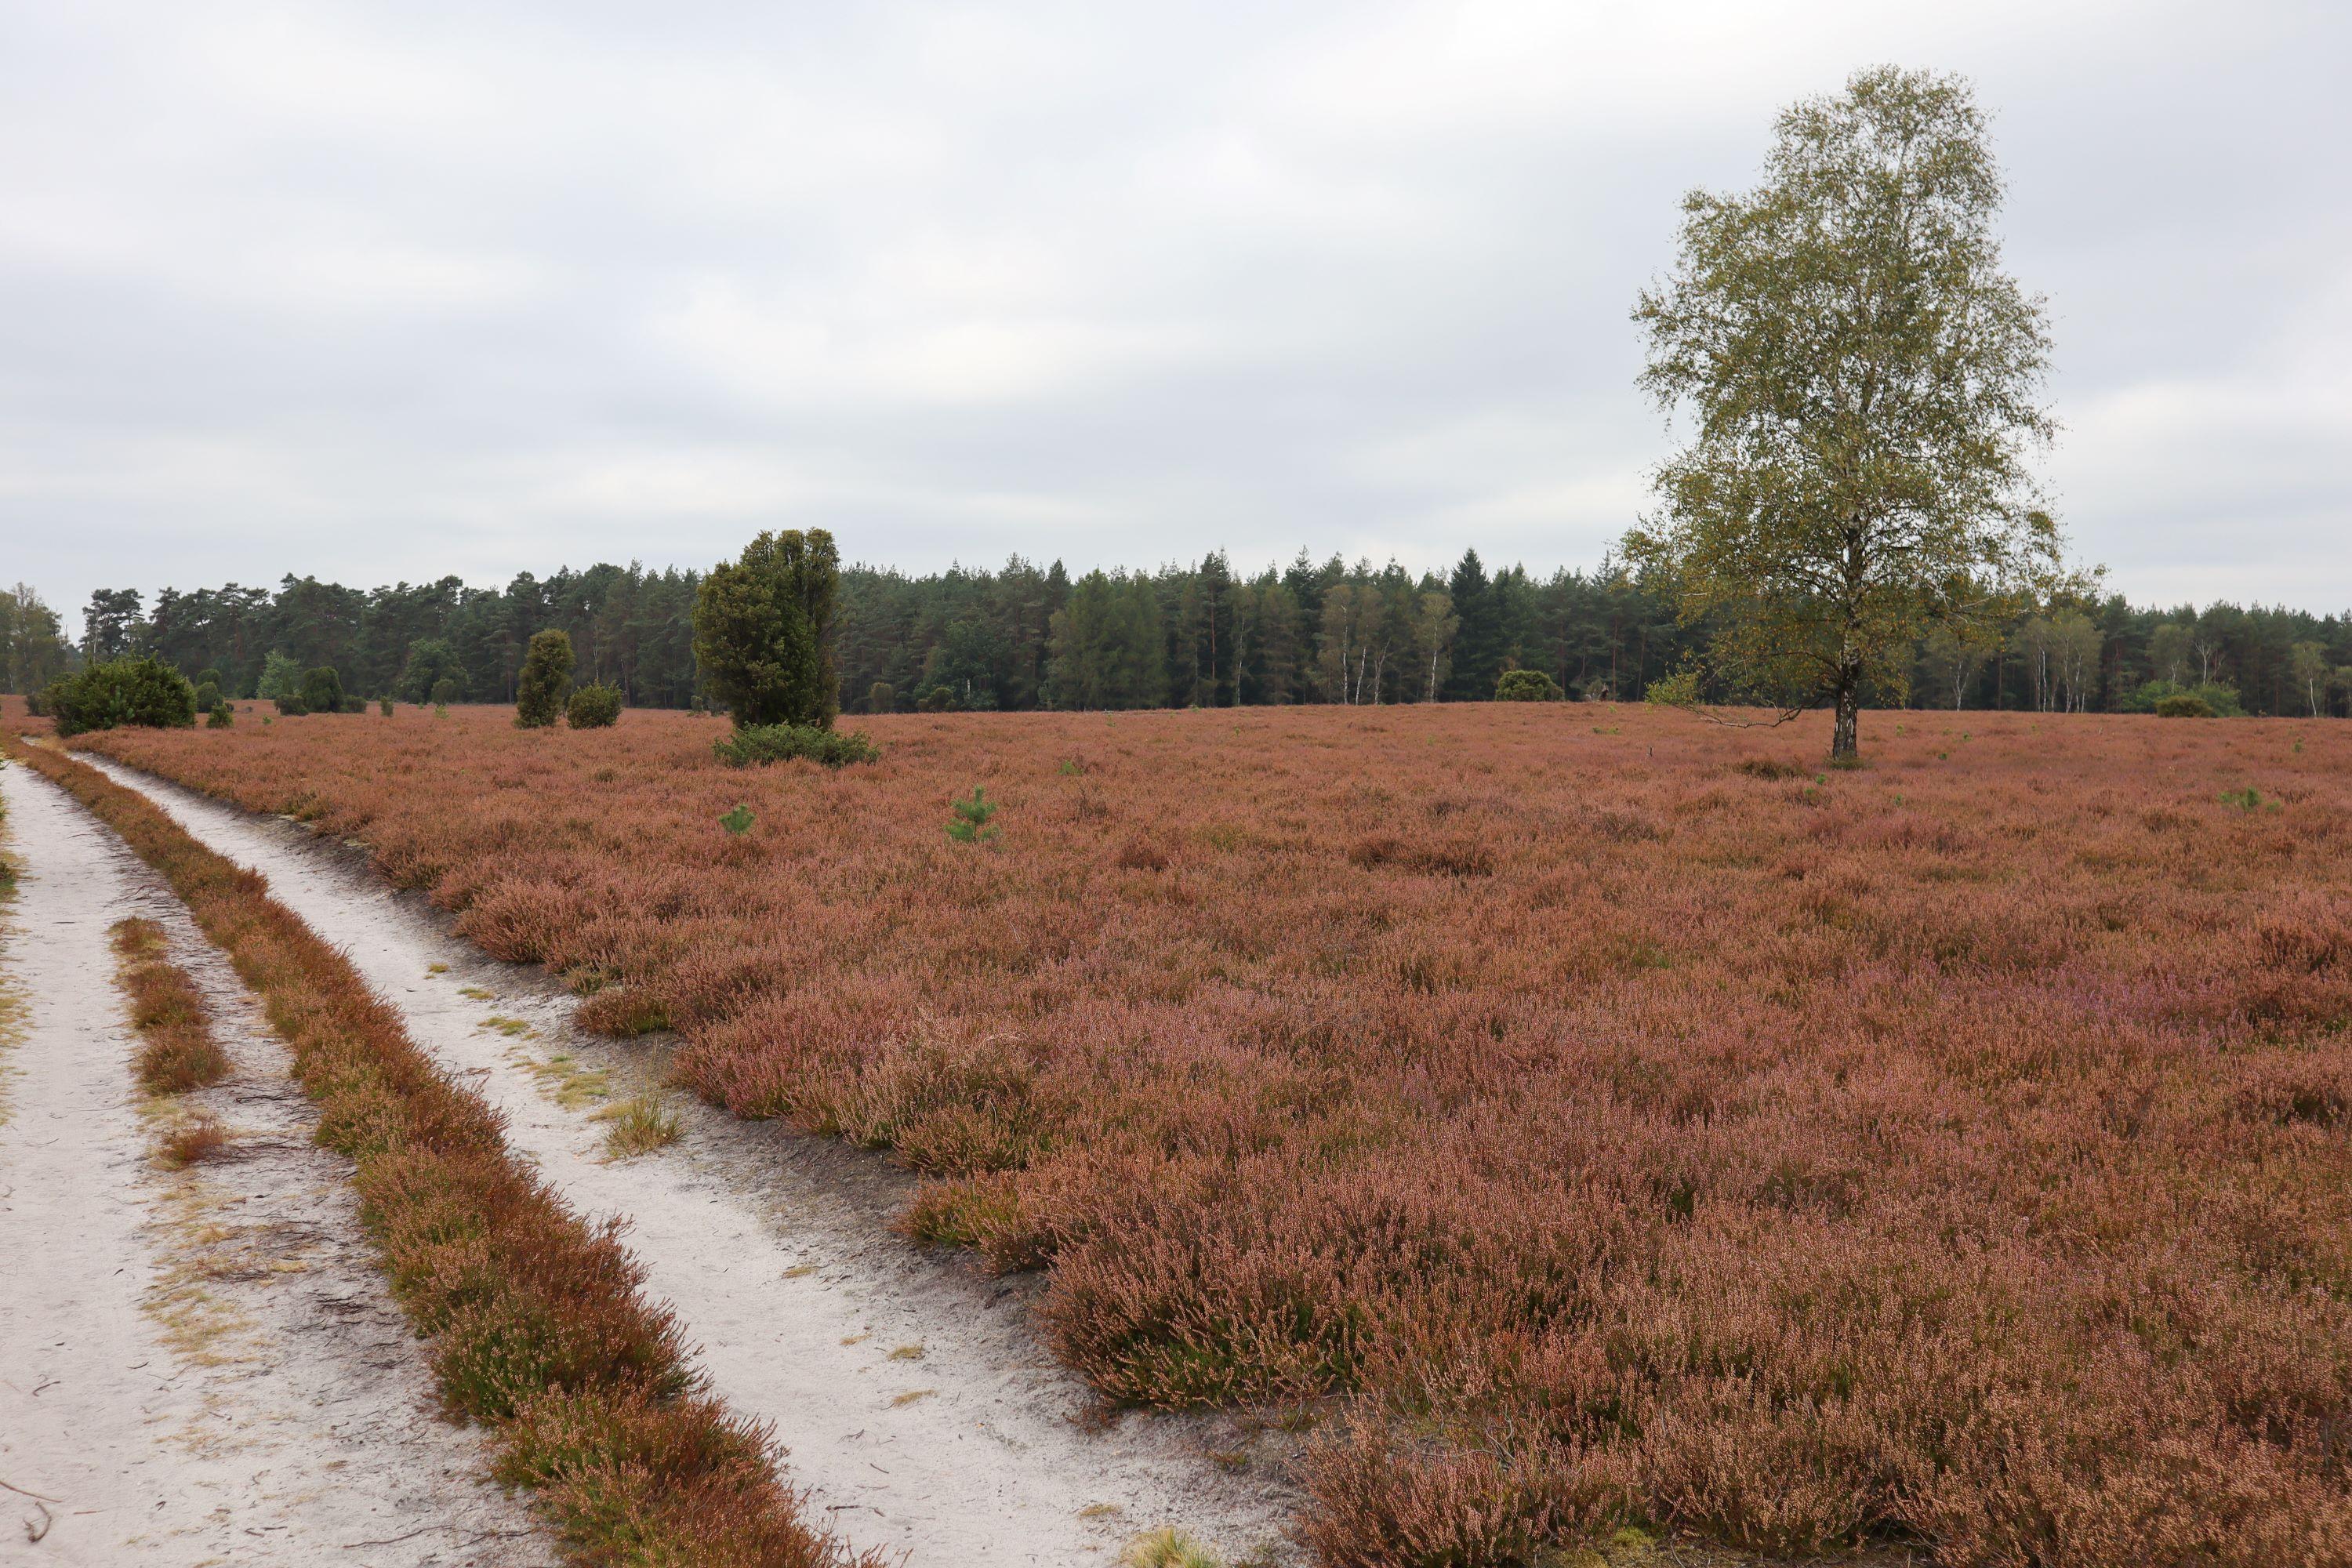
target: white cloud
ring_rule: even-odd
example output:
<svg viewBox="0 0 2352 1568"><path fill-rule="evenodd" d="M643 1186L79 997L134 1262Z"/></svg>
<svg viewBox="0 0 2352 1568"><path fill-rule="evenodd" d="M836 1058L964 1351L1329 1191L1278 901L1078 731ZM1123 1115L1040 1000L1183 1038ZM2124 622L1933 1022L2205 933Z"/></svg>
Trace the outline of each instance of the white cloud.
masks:
<svg viewBox="0 0 2352 1568"><path fill-rule="evenodd" d="M2240 7L1998 0L1893 7L1854 0L1604 8L1510 0L1181 7L676 5L655 11L544 0L290 5L97 0L0 11L0 537L62 603L104 583L505 574L601 555L705 563L752 525L833 522L854 556L920 569L1022 552L1078 564L1155 562L1223 545L1246 563L1340 549L1435 566L1473 542L1492 561L1591 564L1631 517L1666 436L1633 389L1633 292L1665 262L1680 193L1750 177L1778 106L1883 58L1969 71L1979 83L2011 174L2011 259L2057 311L2059 410L2072 427L2050 470L2077 538L2125 591L2352 604L2352 486L2340 459L2352 350L2352 115L2334 78L2352 22L2287 0Z"/></svg>

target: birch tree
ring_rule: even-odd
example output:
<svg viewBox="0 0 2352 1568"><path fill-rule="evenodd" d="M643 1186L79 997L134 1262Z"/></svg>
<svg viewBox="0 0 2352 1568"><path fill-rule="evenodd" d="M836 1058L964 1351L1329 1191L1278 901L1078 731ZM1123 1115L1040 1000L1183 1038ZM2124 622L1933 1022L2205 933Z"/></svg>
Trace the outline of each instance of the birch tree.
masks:
<svg viewBox="0 0 2352 1568"><path fill-rule="evenodd" d="M1687 417L1689 441L1653 476L1660 508L1627 536L1627 556L1674 582L1683 622L1714 626L1706 679L1780 708L1782 720L1825 698L1835 710L1831 760L1857 759L1859 708L1865 688L1899 700L1916 641L1937 625L1972 626L2000 616L2013 595L2058 576L2063 539L2053 520L2038 507L2027 461L2055 432L2040 397L2050 350L2045 309L2005 271L1994 226L2003 191L1982 116L1963 79L1883 67L1856 74L1841 95L1801 102L1781 114L1760 185L1742 195L1690 194L1672 274L1641 295L1633 315L1648 337L1643 385L1669 415ZM1689 671L1669 698L1696 698L1701 679Z"/></svg>

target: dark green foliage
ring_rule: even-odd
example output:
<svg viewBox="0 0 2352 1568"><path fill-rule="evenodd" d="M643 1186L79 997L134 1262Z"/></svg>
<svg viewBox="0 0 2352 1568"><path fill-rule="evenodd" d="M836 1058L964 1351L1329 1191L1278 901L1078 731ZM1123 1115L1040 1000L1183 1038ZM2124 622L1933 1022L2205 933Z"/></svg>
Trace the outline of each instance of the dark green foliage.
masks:
<svg viewBox="0 0 2352 1568"><path fill-rule="evenodd" d="M705 680L739 726L796 725L829 729L838 710L833 628L840 568L834 541L826 531L789 531L758 535L737 562L718 566L700 584L694 612L695 654Z"/></svg>
<svg viewBox="0 0 2352 1568"><path fill-rule="evenodd" d="M716 758L733 766L759 765L797 759L807 760L829 767L876 761L879 753L863 732L782 724L742 727L712 746Z"/></svg>
<svg viewBox="0 0 2352 1568"><path fill-rule="evenodd" d="M945 827L946 834L951 840L961 843L988 843L998 837L999 830L989 824L1000 807L999 804L986 801L982 789L976 785L970 797L950 802L954 817Z"/></svg>
<svg viewBox="0 0 2352 1568"><path fill-rule="evenodd" d="M398 694L412 702L451 700L465 686L465 667L450 642L441 637L420 638L409 644L397 684ZM436 695L446 684L453 695L446 699Z"/></svg>
<svg viewBox="0 0 2352 1568"><path fill-rule="evenodd" d="M2219 680L2183 687L2160 679L2149 681L2126 695L2119 705L2122 711L2167 713L2165 703L2184 699L2195 703L2201 703L2206 711L2187 716L2242 717L2245 711L2235 689ZM2184 716L2178 712L2168 716Z"/></svg>
<svg viewBox="0 0 2352 1568"><path fill-rule="evenodd" d="M223 700L216 679L199 679L194 686L194 700L197 712L209 714Z"/></svg>
<svg viewBox="0 0 2352 1568"><path fill-rule="evenodd" d="M1547 701L1558 700L1565 694L1551 678L1539 670L1520 668L1504 671L1497 679L1494 694L1497 700L1528 701Z"/></svg>
<svg viewBox="0 0 2352 1568"><path fill-rule="evenodd" d="M312 711L298 690L282 693L274 700L278 716L303 716Z"/></svg>
<svg viewBox="0 0 2352 1568"><path fill-rule="evenodd" d="M211 710L205 725L211 728L228 728L234 726L235 721L233 705L226 701L223 701Z"/></svg>
<svg viewBox="0 0 2352 1568"><path fill-rule="evenodd" d="M2153 710L2158 716L2168 718L2212 718L2217 716L2214 708L2203 698L2193 693L2175 693L2157 699Z"/></svg>
<svg viewBox="0 0 2352 1568"><path fill-rule="evenodd" d="M264 700L274 700L291 696L299 697L302 681L302 667L291 656L281 651L272 651L264 661L257 678L256 696Z"/></svg>
<svg viewBox="0 0 2352 1568"><path fill-rule="evenodd" d="M305 671L300 685L300 697L303 706L310 712L330 713L342 711L344 705L344 692L337 671L330 667L317 667Z"/></svg>
<svg viewBox="0 0 2352 1568"><path fill-rule="evenodd" d="M568 725L574 730L610 727L615 724L623 706L622 695L615 687L593 682L572 692L566 705L565 712Z"/></svg>
<svg viewBox="0 0 2352 1568"><path fill-rule="evenodd" d="M214 668L206 668L199 670L192 679L200 691L205 686L209 685L218 689L225 685L224 678L219 670Z"/></svg>
<svg viewBox="0 0 2352 1568"><path fill-rule="evenodd" d="M740 837L747 833L755 821L755 816L747 805L740 803L719 819L721 826L730 836Z"/></svg>
<svg viewBox="0 0 2352 1568"><path fill-rule="evenodd" d="M76 674L52 682L43 694L42 708L55 721L58 733L67 735L122 726L187 727L194 724L195 689L186 679L163 661L142 655L92 664Z"/></svg>
<svg viewBox="0 0 2352 1568"><path fill-rule="evenodd" d="M869 689L867 706L870 713L886 713L895 711L897 697L895 689L890 682L877 680Z"/></svg>
<svg viewBox="0 0 2352 1568"><path fill-rule="evenodd" d="M560 714L575 660L569 635L559 629L548 628L532 635L517 686L517 727L538 728L553 725Z"/></svg>
<svg viewBox="0 0 2352 1568"><path fill-rule="evenodd" d="M378 706L381 716L391 717L394 714L394 700L391 696L387 695L379 698Z"/></svg>
<svg viewBox="0 0 2352 1568"><path fill-rule="evenodd" d="M459 700L463 689L462 683L455 677L442 679L436 682L428 694L429 700L436 707L445 708L449 704Z"/></svg>

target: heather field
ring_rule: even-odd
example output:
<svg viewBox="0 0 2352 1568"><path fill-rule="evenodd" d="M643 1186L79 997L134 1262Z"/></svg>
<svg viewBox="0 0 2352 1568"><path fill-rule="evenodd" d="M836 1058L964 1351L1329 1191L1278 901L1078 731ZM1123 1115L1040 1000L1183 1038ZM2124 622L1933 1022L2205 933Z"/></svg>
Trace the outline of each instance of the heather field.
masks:
<svg viewBox="0 0 2352 1568"><path fill-rule="evenodd" d="M684 1079L730 1109L885 1149L929 1178L906 1228L1048 1277L1042 1309L1055 1349L1114 1402L1255 1406L1307 1428L1305 1539L1330 1565L1532 1563L1622 1523L1769 1555L1910 1542L1945 1564L2314 1564L2352 1562L2352 724L1969 713L1866 714L1864 772L1817 774L1827 720L1740 733L1633 707L1484 703L1429 707L892 717L866 721L879 763L735 771L711 759L720 721L633 710L612 731L518 731L499 708L239 721L231 731L112 731L93 747L215 795L365 842L386 877L429 892L485 950L562 972L613 1034L675 1028ZM1000 806L984 843L950 840L950 802L979 786Z"/></svg>

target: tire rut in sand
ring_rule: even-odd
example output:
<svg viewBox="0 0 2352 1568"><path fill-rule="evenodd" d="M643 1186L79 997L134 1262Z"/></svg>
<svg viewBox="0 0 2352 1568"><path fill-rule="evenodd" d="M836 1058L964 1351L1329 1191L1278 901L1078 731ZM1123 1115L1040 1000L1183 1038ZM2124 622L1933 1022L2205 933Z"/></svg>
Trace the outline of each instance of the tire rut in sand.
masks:
<svg viewBox="0 0 2352 1568"><path fill-rule="evenodd" d="M287 1076L287 1058L241 984L155 875L68 797L25 768L0 769L21 880L0 961L22 1004L22 1031L10 1058L13 1117L0 1128L0 1257L11 1261L0 1295L0 1562L112 1564L289 1563L541 1565L558 1560L525 1504L488 1481L478 1440L435 1416L431 1383L362 1238L343 1160L311 1144L310 1103ZM139 1092L131 1074L137 1045L114 982L109 926L131 914L163 923L174 958L205 990L233 1072L167 1110ZM152 1158L156 1137L171 1116L203 1110L235 1132L228 1158L170 1173Z"/></svg>
<svg viewBox="0 0 2352 1568"><path fill-rule="evenodd" d="M626 1217L629 1247L647 1270L646 1291L675 1307L718 1390L743 1415L772 1422L787 1448L790 1480L813 1492L815 1512L854 1547L909 1552L915 1568L932 1563L1105 1563L1139 1531L1176 1524L1234 1558L1259 1552L1276 1562L1292 1499L1256 1465L1238 1475L1210 1455L1250 1447L1227 1422L1129 1415L1092 1432L1071 1419L1087 1402L1081 1384L1050 1361L1031 1332L1024 1289L924 1258L877 1223L877 1197L899 1183L880 1162L768 1126L747 1124L672 1096L687 1131L677 1144L632 1160L613 1159L594 1112L651 1085L647 1051L590 1039L570 1029L572 1001L534 972L489 960L306 828L228 807L101 757L80 758L150 798L211 849L268 878L272 894L346 953L366 982L402 1010L414 1040L507 1118L508 1142L583 1214Z"/></svg>

